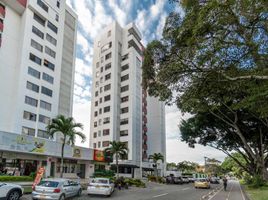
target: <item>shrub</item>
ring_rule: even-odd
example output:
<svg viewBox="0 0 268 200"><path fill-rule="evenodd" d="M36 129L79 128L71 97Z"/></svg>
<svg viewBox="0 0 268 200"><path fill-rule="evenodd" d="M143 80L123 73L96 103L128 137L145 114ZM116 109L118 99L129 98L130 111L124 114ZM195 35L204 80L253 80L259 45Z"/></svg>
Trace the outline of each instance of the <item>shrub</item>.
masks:
<svg viewBox="0 0 268 200"><path fill-rule="evenodd" d="M157 181L157 177L155 176L148 176L148 181L156 182Z"/></svg>
<svg viewBox="0 0 268 200"><path fill-rule="evenodd" d="M17 182L32 181L33 181L34 178L29 176L0 176L0 182L9 182L7 181Z"/></svg>
<svg viewBox="0 0 268 200"><path fill-rule="evenodd" d="M33 178L33 180L36 176L36 172L31 172L29 176Z"/></svg>

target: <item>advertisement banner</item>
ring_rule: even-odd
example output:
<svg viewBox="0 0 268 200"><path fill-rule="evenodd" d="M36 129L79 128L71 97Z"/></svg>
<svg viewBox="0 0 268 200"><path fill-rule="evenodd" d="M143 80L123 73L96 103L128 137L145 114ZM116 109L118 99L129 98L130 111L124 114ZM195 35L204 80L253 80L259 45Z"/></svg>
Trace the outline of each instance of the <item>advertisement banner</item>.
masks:
<svg viewBox="0 0 268 200"><path fill-rule="evenodd" d="M94 161L103 162L105 162L105 158L104 153L103 151L94 149Z"/></svg>
<svg viewBox="0 0 268 200"><path fill-rule="evenodd" d="M33 188L38 184L39 184L43 175L45 171L45 168L44 167L40 167L38 170L34 181L32 187Z"/></svg>

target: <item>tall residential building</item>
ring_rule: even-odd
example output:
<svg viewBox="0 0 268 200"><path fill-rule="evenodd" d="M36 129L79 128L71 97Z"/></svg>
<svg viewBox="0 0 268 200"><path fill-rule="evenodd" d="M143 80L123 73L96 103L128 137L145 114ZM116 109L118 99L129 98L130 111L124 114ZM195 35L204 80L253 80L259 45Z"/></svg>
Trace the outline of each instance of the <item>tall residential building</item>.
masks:
<svg viewBox="0 0 268 200"><path fill-rule="evenodd" d="M63 114L70 117L72 114L74 74L76 47L77 15L66 4L64 0L0 0L0 92L1 96L0 103L0 131L8 132L27 135L43 138L49 138L45 131L47 125L52 118L59 114Z"/></svg>
<svg viewBox="0 0 268 200"><path fill-rule="evenodd" d="M155 105L159 105L153 112L160 115L148 119L147 106L151 98L147 98L147 93L142 90L141 84L143 51L143 47L141 43L141 34L135 24L131 23L123 28L116 22L115 22L105 28L101 34L94 40L93 75L91 115L90 147L102 150L109 146L109 142L114 140L124 142L128 148L128 156L120 161L120 173L125 175L139 177L141 164L143 162L142 167L151 170L152 166L148 161L148 156L154 153L165 153L165 127L163 122L164 118L164 107L160 106L160 102L156 100ZM148 130L154 131L153 125L149 123L157 123L158 131L149 135ZM154 136L163 139L160 146L157 148L158 142Z"/></svg>

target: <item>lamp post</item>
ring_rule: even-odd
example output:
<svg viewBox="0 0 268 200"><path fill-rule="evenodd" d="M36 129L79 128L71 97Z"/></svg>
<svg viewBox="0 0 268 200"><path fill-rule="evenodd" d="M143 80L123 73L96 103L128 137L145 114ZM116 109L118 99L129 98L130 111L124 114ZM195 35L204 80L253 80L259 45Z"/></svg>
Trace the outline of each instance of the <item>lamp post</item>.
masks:
<svg viewBox="0 0 268 200"><path fill-rule="evenodd" d="M208 157L205 156L204 159L205 162L204 167L204 172L206 172L207 159Z"/></svg>

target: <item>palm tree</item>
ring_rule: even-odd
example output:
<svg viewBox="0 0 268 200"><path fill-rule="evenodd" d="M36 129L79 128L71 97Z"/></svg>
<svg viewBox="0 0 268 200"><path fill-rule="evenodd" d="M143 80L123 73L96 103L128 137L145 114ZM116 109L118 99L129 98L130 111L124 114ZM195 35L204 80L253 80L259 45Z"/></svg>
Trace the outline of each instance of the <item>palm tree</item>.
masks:
<svg viewBox="0 0 268 200"><path fill-rule="evenodd" d="M111 143L110 141L110 146L104 150L106 154L107 153L108 153L112 156L115 156L116 163L116 167L117 171L116 170L117 177L118 179L119 175L119 167L118 160L119 158L123 159L127 156L128 152L128 148L127 148L126 144L120 141L112 141Z"/></svg>
<svg viewBox="0 0 268 200"><path fill-rule="evenodd" d="M53 138L56 132L57 133L61 133L63 136L63 138L61 138L62 142L61 153L60 175L61 179L63 176L63 166L64 150L65 144L72 145L74 145L75 144L76 136L79 136L82 140L82 142L84 142L86 138L86 137L83 133L76 130L76 128L78 128L83 129L83 125L80 123L75 123L74 119L71 117L66 117L62 115L58 115L56 118L52 119L52 121L47 127L47 131L49 135Z"/></svg>
<svg viewBox="0 0 268 200"><path fill-rule="evenodd" d="M153 166L154 168L155 176L158 176L157 167L157 163L160 159L163 163L164 161L164 156L160 153L154 153L154 154L149 156L149 160L152 160L154 164Z"/></svg>

